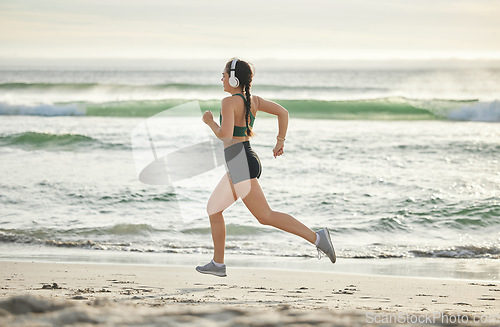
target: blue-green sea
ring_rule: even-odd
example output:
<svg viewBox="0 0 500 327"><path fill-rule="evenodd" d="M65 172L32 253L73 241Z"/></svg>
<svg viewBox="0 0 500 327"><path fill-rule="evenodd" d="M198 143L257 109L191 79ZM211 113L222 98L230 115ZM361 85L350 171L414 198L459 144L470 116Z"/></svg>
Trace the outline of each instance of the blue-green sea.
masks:
<svg viewBox="0 0 500 327"><path fill-rule="evenodd" d="M256 135L250 142L264 165L260 183L272 209L289 213L313 229L328 227L339 258L335 265L317 261L315 247L296 236L260 224L239 200L224 213L227 226L226 263L236 265L259 265L305 269L491 279L500 279L500 71L494 67L368 68L291 69L269 67L256 71L252 92L281 104L288 109L290 118L284 155L276 159L272 155L277 129L275 117L258 112L254 128ZM164 134L175 132L177 138L165 142L195 144L199 135L210 135L201 122L202 111L211 110L217 118L224 95L220 80L222 66L200 70L187 66L158 69L42 67L2 67L0 77L0 259L117 262L160 264L196 264L210 260L213 251L208 216L203 214L211 191L225 172L222 165L191 178L189 183L173 185L149 185L140 182L132 138L134 128L153 115L193 101L201 106L198 111L170 117ZM201 131L195 137L187 127L198 125ZM196 214L189 215L183 208L192 208Z"/></svg>

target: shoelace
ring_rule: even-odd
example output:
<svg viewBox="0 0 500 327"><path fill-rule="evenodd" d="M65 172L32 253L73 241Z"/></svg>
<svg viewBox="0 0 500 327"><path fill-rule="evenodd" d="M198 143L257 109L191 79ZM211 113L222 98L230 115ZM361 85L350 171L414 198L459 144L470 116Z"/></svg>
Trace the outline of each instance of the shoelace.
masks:
<svg viewBox="0 0 500 327"><path fill-rule="evenodd" d="M327 254L325 253L318 248L317 247L318 255L318 260L320 260L324 254L325 255Z"/></svg>

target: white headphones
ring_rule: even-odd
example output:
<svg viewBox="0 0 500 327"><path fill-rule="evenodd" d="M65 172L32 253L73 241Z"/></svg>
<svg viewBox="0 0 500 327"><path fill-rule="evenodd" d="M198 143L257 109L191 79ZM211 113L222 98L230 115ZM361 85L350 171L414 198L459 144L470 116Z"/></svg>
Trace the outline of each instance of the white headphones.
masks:
<svg viewBox="0 0 500 327"><path fill-rule="evenodd" d="M237 77L235 75L236 63L238 62L238 58L235 58L232 62L230 72L230 76L228 81L230 86L234 88L238 87L239 85L239 81Z"/></svg>

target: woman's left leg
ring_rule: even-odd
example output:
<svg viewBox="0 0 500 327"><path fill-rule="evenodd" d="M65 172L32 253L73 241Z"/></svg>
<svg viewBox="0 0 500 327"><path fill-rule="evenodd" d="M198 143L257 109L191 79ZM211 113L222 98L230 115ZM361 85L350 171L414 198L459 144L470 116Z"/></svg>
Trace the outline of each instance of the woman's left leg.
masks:
<svg viewBox="0 0 500 327"><path fill-rule="evenodd" d="M260 185L257 178L253 178L242 182L235 185L235 187L241 186L239 184L246 183L248 189L249 187L249 192L242 199L245 205L261 224L272 226L282 230L299 236L314 244L316 240L316 233L289 214L271 210Z"/></svg>

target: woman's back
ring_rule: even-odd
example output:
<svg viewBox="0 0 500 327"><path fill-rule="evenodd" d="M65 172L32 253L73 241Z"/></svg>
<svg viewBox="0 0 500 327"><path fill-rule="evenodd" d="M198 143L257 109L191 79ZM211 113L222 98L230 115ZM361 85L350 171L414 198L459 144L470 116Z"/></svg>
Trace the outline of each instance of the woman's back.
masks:
<svg viewBox="0 0 500 327"><path fill-rule="evenodd" d="M247 129L246 118L246 99L243 94L235 93L230 97L224 98L223 106L229 106L233 112L234 119L232 140L229 142L224 142L225 147L238 142L247 141L251 139L246 133ZM258 96L251 96L251 105L248 120L248 124L250 128L253 128L254 122L258 109L257 105L258 101ZM222 110L221 109L220 122L222 126Z"/></svg>
<svg viewBox="0 0 500 327"><path fill-rule="evenodd" d="M238 93L232 96L234 104L233 106L234 110L234 126L246 126L245 115L246 112L245 103L246 100L243 99L243 96ZM258 109L256 96L252 95L251 98L251 104L250 113L255 119ZM250 122L250 117L249 118L249 124Z"/></svg>

